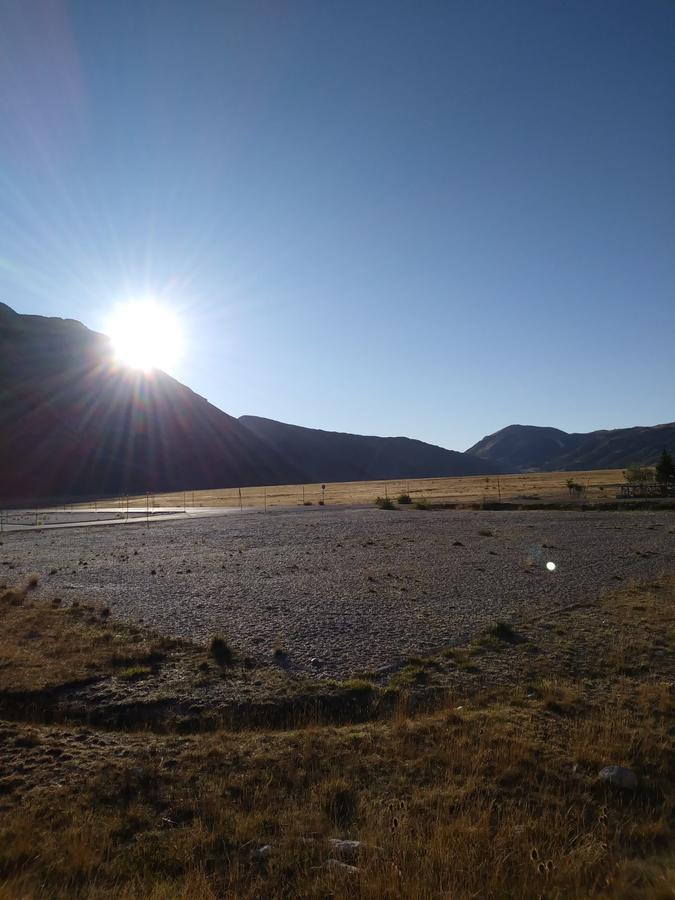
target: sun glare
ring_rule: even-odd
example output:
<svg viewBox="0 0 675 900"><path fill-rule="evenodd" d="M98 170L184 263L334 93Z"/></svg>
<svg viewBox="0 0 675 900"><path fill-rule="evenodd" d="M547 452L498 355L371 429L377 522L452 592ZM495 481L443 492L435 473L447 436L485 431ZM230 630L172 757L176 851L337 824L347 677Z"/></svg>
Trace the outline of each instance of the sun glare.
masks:
<svg viewBox="0 0 675 900"><path fill-rule="evenodd" d="M147 372L155 368L170 371L181 357L183 349L183 337L180 323L175 313L153 300L127 302L116 307L107 323L106 331L112 342L116 359L121 363Z"/></svg>

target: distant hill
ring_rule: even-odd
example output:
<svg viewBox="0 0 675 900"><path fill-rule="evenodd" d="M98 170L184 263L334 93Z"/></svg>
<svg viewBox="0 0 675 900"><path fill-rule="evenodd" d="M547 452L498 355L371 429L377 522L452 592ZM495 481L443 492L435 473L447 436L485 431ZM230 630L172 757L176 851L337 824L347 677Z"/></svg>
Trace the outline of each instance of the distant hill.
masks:
<svg viewBox="0 0 675 900"><path fill-rule="evenodd" d="M466 452L498 466L502 471L514 472L542 470L581 470L625 467L631 463L652 465L665 447L675 456L675 422L659 425L595 431L588 433L568 433L554 428L533 426L511 425L485 437Z"/></svg>
<svg viewBox="0 0 675 900"><path fill-rule="evenodd" d="M147 375L116 366L108 339L75 321L18 314L0 303L0 498L106 495L183 489L297 482L303 474L236 420L160 370Z"/></svg>
<svg viewBox="0 0 675 900"><path fill-rule="evenodd" d="M238 420L256 436L294 465L304 471L308 482L324 482L468 475L491 473L497 470L492 463L461 452L447 450L440 447L405 437L379 437L327 431L288 424L261 417L245 415Z"/></svg>

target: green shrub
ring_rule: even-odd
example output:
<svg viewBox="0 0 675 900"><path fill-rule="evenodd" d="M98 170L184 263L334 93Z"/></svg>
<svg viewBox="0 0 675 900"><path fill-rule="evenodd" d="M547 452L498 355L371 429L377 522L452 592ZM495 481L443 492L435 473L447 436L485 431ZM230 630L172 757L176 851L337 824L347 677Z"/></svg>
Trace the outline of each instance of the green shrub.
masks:
<svg viewBox="0 0 675 900"><path fill-rule="evenodd" d="M394 510L397 508L393 502L393 501L388 498L383 498L378 496L375 501L375 504L378 508L388 510Z"/></svg>
<svg viewBox="0 0 675 900"><path fill-rule="evenodd" d="M412 500L408 493L402 493L397 497L397 502L402 505L411 504Z"/></svg>
<svg viewBox="0 0 675 900"><path fill-rule="evenodd" d="M118 677L128 681L137 680L146 677L152 673L152 669L148 666L138 665L134 665L125 668L118 672Z"/></svg>
<svg viewBox="0 0 675 900"><path fill-rule="evenodd" d="M415 504L415 509L420 510L430 510L431 506L429 502L426 498L420 498Z"/></svg>

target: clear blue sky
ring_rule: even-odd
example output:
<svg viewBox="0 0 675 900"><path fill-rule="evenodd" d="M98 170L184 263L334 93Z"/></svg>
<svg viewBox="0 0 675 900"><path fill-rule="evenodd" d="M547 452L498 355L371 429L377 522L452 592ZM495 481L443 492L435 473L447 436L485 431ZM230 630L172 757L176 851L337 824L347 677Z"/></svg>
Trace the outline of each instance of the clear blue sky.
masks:
<svg viewBox="0 0 675 900"><path fill-rule="evenodd" d="M675 4L672 0L399 2L270 0L266 2L0 0L0 299L19 311L76 318L100 331L111 306L122 298L152 294L178 309L188 328L188 353L175 375L230 414L252 413L310 426L387 435L406 434L459 450L512 421L581 430L675 420Z"/></svg>

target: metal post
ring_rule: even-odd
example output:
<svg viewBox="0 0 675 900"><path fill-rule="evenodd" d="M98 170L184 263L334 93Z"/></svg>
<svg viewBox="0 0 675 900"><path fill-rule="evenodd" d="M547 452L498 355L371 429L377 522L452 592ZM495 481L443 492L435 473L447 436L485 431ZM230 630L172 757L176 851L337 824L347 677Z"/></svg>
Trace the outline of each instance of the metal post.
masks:
<svg viewBox="0 0 675 900"><path fill-rule="evenodd" d="M146 492L146 527L149 527L149 492Z"/></svg>
<svg viewBox="0 0 675 900"><path fill-rule="evenodd" d="M266 490L266 486L264 489L264 508L265 514L267 511L267 507Z"/></svg>
<svg viewBox="0 0 675 900"><path fill-rule="evenodd" d="M303 506L305 502L305 487L303 484L302 489L302 496Z"/></svg>
<svg viewBox="0 0 675 900"><path fill-rule="evenodd" d="M239 501L240 511L244 510L243 509L242 498L241 487L239 487L238 492L239 497Z"/></svg>

